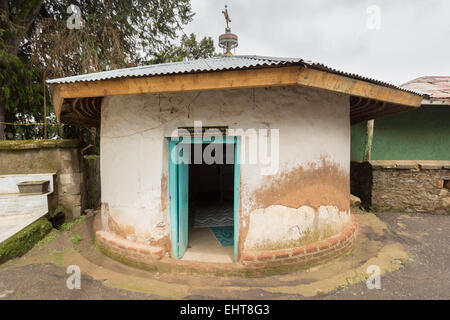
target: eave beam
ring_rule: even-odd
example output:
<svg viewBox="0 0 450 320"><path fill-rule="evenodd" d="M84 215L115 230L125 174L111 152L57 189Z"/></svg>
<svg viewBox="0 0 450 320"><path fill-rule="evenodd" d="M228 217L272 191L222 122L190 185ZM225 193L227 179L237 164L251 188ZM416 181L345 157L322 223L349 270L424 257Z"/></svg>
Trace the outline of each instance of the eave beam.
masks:
<svg viewBox="0 0 450 320"><path fill-rule="evenodd" d="M398 104L410 107L420 107L423 97L419 95L332 73L303 66L287 66L281 67L213 72L167 75L100 80L88 82L62 83L53 85L53 103L56 116L60 120L61 108L64 99L125 95L148 94L230 89L297 85L316 89L320 89L362 98L371 99L393 104Z"/></svg>

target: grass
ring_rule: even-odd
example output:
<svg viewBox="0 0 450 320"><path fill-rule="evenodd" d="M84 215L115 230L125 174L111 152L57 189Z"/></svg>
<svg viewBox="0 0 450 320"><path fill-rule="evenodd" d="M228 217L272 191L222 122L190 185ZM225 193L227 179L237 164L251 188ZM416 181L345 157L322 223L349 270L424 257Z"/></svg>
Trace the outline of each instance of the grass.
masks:
<svg viewBox="0 0 450 320"><path fill-rule="evenodd" d="M55 239L59 236L59 233L56 229L55 231L50 233L45 237L38 242L37 245L38 248L41 249L49 244Z"/></svg>
<svg viewBox="0 0 450 320"><path fill-rule="evenodd" d="M77 244L82 240L81 236L77 233L76 233L72 236L71 241L73 244Z"/></svg>
<svg viewBox="0 0 450 320"><path fill-rule="evenodd" d="M61 225L60 229L64 231L70 231L74 225L78 224L79 223L84 221L85 217L83 216L68 222L66 222Z"/></svg>

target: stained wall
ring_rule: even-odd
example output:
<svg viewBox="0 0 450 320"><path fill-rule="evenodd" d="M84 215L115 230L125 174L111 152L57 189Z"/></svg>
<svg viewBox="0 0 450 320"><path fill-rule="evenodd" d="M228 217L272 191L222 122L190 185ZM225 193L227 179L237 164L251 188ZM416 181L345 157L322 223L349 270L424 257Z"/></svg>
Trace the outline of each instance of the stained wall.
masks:
<svg viewBox="0 0 450 320"><path fill-rule="evenodd" d="M348 96L294 86L164 94L151 94L107 97L103 100L101 119L101 166L102 220L104 228L131 240L169 247L170 232L167 179L168 175L168 148L167 139L176 128L186 126L193 127L195 121L202 121L203 126L227 126L231 129L243 129L240 178L239 240L240 252L252 250L269 249L295 245L323 238L340 231L350 220L349 209L350 125ZM259 162L255 164L249 163L249 139L244 133L249 129L279 129L279 164L277 172L268 176L262 174L270 166Z"/></svg>

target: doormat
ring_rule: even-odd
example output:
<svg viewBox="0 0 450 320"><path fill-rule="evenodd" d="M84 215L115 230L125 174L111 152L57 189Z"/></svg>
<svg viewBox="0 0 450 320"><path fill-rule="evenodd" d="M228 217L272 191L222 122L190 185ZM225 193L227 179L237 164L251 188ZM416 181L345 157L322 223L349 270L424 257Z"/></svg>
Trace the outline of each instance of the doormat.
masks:
<svg viewBox="0 0 450 320"><path fill-rule="evenodd" d="M223 226L221 227L212 227L210 228L216 238L223 247L233 246L234 240L234 227L232 226Z"/></svg>
<svg viewBox="0 0 450 320"><path fill-rule="evenodd" d="M234 226L234 212L233 203L229 202L219 203L212 202L210 203L206 203L200 204L196 207L195 212L194 227L197 228L217 227L226 226Z"/></svg>

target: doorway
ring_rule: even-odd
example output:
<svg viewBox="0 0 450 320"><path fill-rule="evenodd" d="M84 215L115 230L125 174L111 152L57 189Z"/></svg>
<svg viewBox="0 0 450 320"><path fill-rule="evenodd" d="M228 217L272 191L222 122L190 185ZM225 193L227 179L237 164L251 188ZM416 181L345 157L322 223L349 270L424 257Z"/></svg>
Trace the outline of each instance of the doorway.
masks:
<svg viewBox="0 0 450 320"><path fill-rule="evenodd" d="M181 142L169 139L169 188L172 256L178 259L214 262L229 262L236 261L237 254L239 191L240 166L238 161L240 154L240 137L225 137L219 141L212 141L199 138L183 138ZM224 152L216 157L214 150L211 154L216 158L213 163L204 159L194 159L194 147L201 151L202 156L206 148L220 148ZM216 160L223 156L222 161Z"/></svg>

